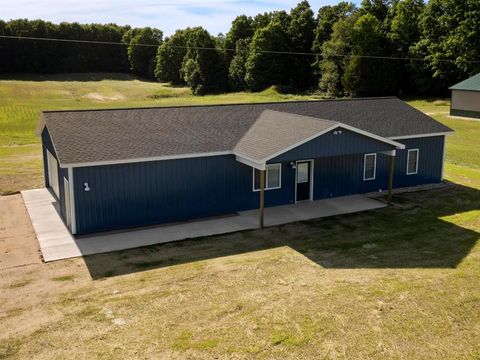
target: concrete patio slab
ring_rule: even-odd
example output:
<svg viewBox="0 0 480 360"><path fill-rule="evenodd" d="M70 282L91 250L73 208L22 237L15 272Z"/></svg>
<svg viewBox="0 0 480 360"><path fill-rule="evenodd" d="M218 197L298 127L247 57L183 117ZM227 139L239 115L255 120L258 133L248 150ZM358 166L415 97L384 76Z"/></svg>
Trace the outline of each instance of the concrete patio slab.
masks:
<svg viewBox="0 0 480 360"><path fill-rule="evenodd" d="M43 257L46 262L81 256L127 249L205 236L215 235L258 228L258 210L244 211L232 216L206 219L124 231L99 234L86 237L74 237L68 231L57 210L58 205L53 196L47 189L35 189L21 192L37 237ZM311 219L374 209L385 207L385 203L360 195L351 196L272 207L265 209L265 225L270 226Z"/></svg>

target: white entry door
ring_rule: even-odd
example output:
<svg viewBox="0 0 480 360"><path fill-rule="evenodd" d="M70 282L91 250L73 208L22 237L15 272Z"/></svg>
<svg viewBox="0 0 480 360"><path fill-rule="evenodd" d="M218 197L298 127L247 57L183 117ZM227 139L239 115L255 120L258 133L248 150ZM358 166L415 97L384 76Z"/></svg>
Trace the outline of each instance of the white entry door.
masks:
<svg viewBox="0 0 480 360"><path fill-rule="evenodd" d="M58 173L58 168L57 161L53 155L47 150L47 154L48 176L48 181L49 185L53 190L57 197L58 198L60 198L59 186Z"/></svg>

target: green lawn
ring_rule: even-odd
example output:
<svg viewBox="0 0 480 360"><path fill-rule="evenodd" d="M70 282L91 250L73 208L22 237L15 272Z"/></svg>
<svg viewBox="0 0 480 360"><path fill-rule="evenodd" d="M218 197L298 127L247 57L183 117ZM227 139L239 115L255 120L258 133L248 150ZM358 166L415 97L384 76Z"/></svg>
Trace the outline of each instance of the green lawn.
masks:
<svg viewBox="0 0 480 360"><path fill-rule="evenodd" d="M43 183L39 140L33 133L41 111L46 110L156 106L253 102L282 101L301 99L310 99L314 97L279 94L274 88L259 93L235 93L204 97L193 96L188 88L171 86L154 82L143 81L130 75L120 74L63 74L44 76L35 75L29 76L24 75L0 80L0 194L11 194L23 189L39 187Z"/></svg>
<svg viewBox="0 0 480 360"><path fill-rule="evenodd" d="M448 188L396 195L393 207L371 211L176 243L4 270L0 279L1 320L5 330L0 333L0 355L13 359L116 358L225 359L477 359L480 355L478 344L480 331L480 170L449 164L446 173L456 184Z"/></svg>
<svg viewBox="0 0 480 360"><path fill-rule="evenodd" d="M315 96L300 96L280 94L272 88L260 93L236 93L213 96L196 97L192 95L189 89L140 80L130 75L120 74L63 74L44 76L35 75L29 76L18 76L14 79L0 80L0 195L14 193L23 189L39 187L43 182L39 140L33 133L41 110L154 106L169 106L173 105L284 101L303 99L315 99ZM453 119L448 117L449 102L442 100L411 100L410 104L427 113L457 131L448 140L447 159L449 163L471 167L480 168L477 161L480 157L479 135L478 122Z"/></svg>
<svg viewBox="0 0 480 360"><path fill-rule="evenodd" d="M449 116L450 102L443 100L414 100L408 102L421 111L426 113L447 126L455 130L454 134L448 137L447 144L447 162L459 165L476 168L480 168L480 125L480 121L470 120L465 120L457 118L452 118Z"/></svg>
<svg viewBox="0 0 480 360"><path fill-rule="evenodd" d="M448 188L395 195L394 206L383 209L201 239L3 270L0 279L0 358L25 359L101 358L234 359L480 359L480 163L479 148L480 122L448 119L448 103L418 100L409 103L456 130L447 143L446 177L453 183ZM36 118L21 118L19 110L13 114L27 123L11 130L17 136L4 136L0 171L9 171L14 180L12 189L21 188L19 173L23 170L32 177L36 166L40 167L40 159L28 159L38 148L30 134ZM132 92L130 105L206 102L286 100L291 98L271 91L261 94L236 94L217 97L193 98L187 93L157 100L144 99L157 91L187 91L130 79L127 84L138 89ZM90 83L79 81L76 85L85 89L80 93L101 92L115 95L123 80L114 79ZM30 93L25 88L41 86L42 82L0 82L0 90ZM40 97L34 111L39 111L45 90L40 89L28 96L10 96L10 102L19 104ZM121 106L126 100L105 103L82 99L79 106ZM78 101L58 95L66 108ZM58 81L54 87L76 86Z"/></svg>

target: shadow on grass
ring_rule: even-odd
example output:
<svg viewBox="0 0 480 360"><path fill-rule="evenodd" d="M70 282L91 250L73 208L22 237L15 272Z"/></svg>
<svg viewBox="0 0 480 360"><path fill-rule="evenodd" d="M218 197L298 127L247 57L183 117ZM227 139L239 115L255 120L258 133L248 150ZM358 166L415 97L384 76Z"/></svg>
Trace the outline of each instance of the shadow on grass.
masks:
<svg viewBox="0 0 480 360"><path fill-rule="evenodd" d="M104 254L92 255L83 258L93 279L114 276L215 258L235 255L287 246L295 250L320 266L326 268L352 269L357 268L455 268L471 250L479 238L479 232L467 228L478 214L471 212L480 210L480 190L454 184L450 187L434 190L400 194L394 197L395 206L366 212L332 217L271 227L263 230L254 230L190 240Z"/></svg>

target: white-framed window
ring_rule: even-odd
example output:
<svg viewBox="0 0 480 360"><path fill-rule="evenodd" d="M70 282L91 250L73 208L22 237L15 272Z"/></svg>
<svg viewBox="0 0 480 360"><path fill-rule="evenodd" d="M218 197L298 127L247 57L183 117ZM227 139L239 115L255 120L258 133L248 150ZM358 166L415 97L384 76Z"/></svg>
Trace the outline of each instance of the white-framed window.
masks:
<svg viewBox="0 0 480 360"><path fill-rule="evenodd" d="M270 164L266 165L265 186L265 190L270 190L277 189L281 188L281 172L282 168L281 163L276 164ZM260 170L253 168L253 191L260 191Z"/></svg>
<svg viewBox="0 0 480 360"><path fill-rule="evenodd" d="M47 149L47 160L48 176L48 180L50 188L52 188L58 199L60 199L59 183L58 170L58 164L56 159Z"/></svg>
<svg viewBox="0 0 480 360"><path fill-rule="evenodd" d="M408 150L407 159L407 165L406 174L409 175L417 174L418 172L419 149L410 149Z"/></svg>
<svg viewBox="0 0 480 360"><path fill-rule="evenodd" d="M369 154L365 154L364 157L364 170L363 179L364 181L369 180L374 180L376 176L376 162L377 154L375 153L371 153Z"/></svg>

